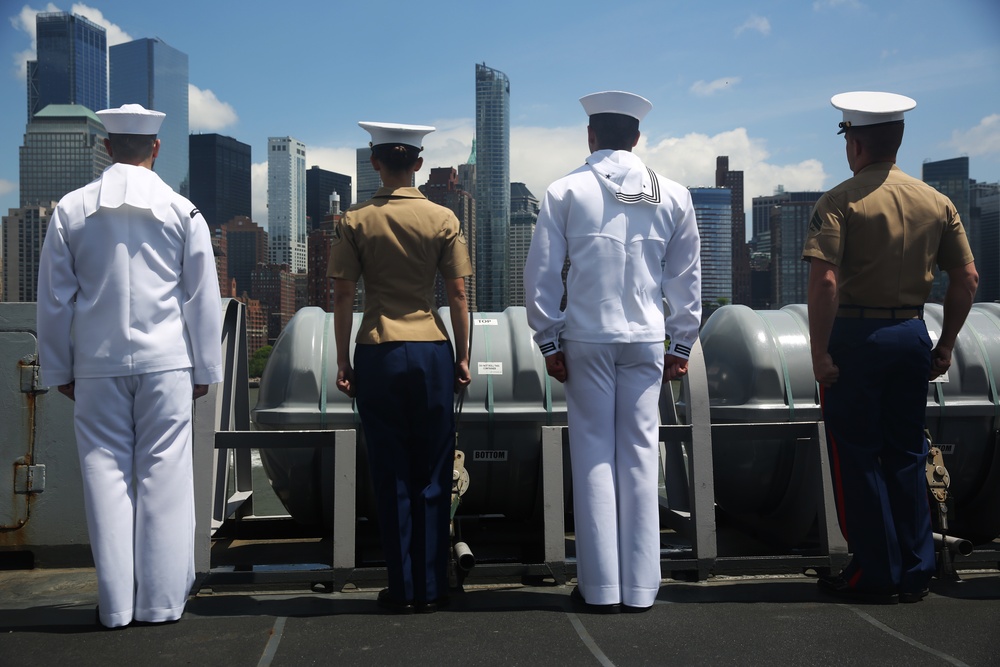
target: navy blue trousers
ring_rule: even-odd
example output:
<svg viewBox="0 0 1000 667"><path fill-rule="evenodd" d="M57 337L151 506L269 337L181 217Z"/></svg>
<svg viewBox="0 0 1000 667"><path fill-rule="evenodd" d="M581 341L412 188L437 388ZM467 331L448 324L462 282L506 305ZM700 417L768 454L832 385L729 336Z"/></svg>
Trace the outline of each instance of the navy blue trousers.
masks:
<svg viewBox="0 0 1000 667"><path fill-rule="evenodd" d="M376 498L380 533L388 574L389 594L394 600L413 602L433 601L447 594L448 581L450 505L455 442L453 402L454 358L450 342L399 342L356 346L354 361L357 389L357 404L367 444L368 460Z"/></svg>
<svg viewBox="0 0 1000 667"><path fill-rule="evenodd" d="M927 443L924 431L931 345L923 320L836 319L828 350L840 371L839 380L823 392L823 413L826 424L838 515L853 558L843 574L852 586L866 590L917 592L926 586L935 570L935 557L925 476Z"/></svg>

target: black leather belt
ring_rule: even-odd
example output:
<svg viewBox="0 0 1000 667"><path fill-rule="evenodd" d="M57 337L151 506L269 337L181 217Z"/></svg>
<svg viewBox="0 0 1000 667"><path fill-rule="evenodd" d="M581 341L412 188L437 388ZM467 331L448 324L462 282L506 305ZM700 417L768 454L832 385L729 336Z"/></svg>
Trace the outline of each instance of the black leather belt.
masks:
<svg viewBox="0 0 1000 667"><path fill-rule="evenodd" d="M923 308L919 307L907 306L895 308L867 307L845 305L839 307L837 316L842 318L859 319L904 320L913 319L923 319Z"/></svg>

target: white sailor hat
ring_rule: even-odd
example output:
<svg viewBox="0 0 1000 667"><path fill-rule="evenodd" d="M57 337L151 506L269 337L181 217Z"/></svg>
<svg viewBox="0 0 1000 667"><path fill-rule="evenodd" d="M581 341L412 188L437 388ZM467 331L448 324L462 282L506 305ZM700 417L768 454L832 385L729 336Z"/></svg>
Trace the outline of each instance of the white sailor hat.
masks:
<svg viewBox="0 0 1000 667"><path fill-rule="evenodd" d="M359 126L369 132L371 136L371 147L383 144L402 144L422 148L422 138L437 128L430 126L375 122L359 122Z"/></svg>
<svg viewBox="0 0 1000 667"><path fill-rule="evenodd" d="M579 100L588 116L603 113L611 113L629 116L641 122L645 116L652 108L651 101L632 93L621 91L605 91L586 95Z"/></svg>
<svg viewBox="0 0 1000 667"><path fill-rule="evenodd" d="M838 94L831 98L831 104L843 112L843 120L839 125L841 134L853 127L870 126L903 121L905 112L914 109L917 103L907 96L884 92L857 91Z"/></svg>
<svg viewBox="0 0 1000 667"><path fill-rule="evenodd" d="M166 115L162 112L146 109L139 104L124 104L120 108L97 111L96 114L101 120L109 134L156 135Z"/></svg>

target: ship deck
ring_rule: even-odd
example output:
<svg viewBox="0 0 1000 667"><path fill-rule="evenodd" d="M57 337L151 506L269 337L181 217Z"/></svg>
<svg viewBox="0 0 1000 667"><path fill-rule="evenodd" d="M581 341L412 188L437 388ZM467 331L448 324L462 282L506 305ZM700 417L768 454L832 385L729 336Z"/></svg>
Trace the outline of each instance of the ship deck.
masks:
<svg viewBox="0 0 1000 667"><path fill-rule="evenodd" d="M480 582L455 592L452 606L433 615L388 615L376 607L377 587L351 587L342 592L323 593L310 590L252 590L203 588L191 598L180 623L105 631L95 627L96 579L92 568L20 570L0 572L0 663L11 665L102 665L113 664L249 666L352 665L742 665L1000 665L1000 572L991 569L961 573L962 582L933 582L930 596L920 603L883 606L838 603L820 594L813 577L798 575L746 577L713 577L701 582L665 581L653 609L643 614L593 615L575 611L570 602L572 586L540 581Z"/></svg>

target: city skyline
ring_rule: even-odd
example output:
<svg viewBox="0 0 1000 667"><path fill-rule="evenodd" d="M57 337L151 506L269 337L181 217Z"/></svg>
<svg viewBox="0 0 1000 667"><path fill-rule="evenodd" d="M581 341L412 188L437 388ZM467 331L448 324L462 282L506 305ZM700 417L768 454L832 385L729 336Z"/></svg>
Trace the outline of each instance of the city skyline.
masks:
<svg viewBox="0 0 1000 667"><path fill-rule="evenodd" d="M425 140L425 165L416 182L424 183L432 167L456 167L467 160L475 131L474 96L468 81L474 63L483 62L507 74L511 82L511 181L522 182L539 198L550 182L578 166L586 156L586 118L576 99L594 90L623 88L645 95L655 106L643 125L637 153L661 174L691 188L714 184L715 156L728 155L731 169L745 172L745 211L752 197L771 194L779 184L789 191L825 190L849 176L830 95L852 89L881 89L911 95L919 105L910 115L899 166L919 179L922 162L969 156L972 179L1000 182L1000 43L995 36L1000 6L989 0L958 0L945 6L925 0L891 5L855 0L822 0L806 3L716 3L710 13L685 4L626 2L611 8L585 1L568 16L561 9L514 1L500 13L449 2L428 2L418 7L391 0L375 26L362 8L293 1L265 15L179 0L170 12L153 15L133 2L108 0L83 4L2 4L7 21L0 22L0 44L5 44L8 64L1 76L0 117L0 211L17 206L17 152L26 124L25 62L33 57L34 10L71 11L107 28L108 46L156 36L190 57L190 131L225 134L253 146L253 220L267 226L267 136L296 136L309 147L308 165L354 176L356 150L368 140L356 123L362 119L434 124L439 129ZM412 40L405 59L385 53L366 54L365 67L351 67L346 55L364 50L375 32L394 44ZM326 62L337 84L305 85ZM392 72L392 85L374 84L378 71ZM617 55L632 49L633 60Z"/></svg>

